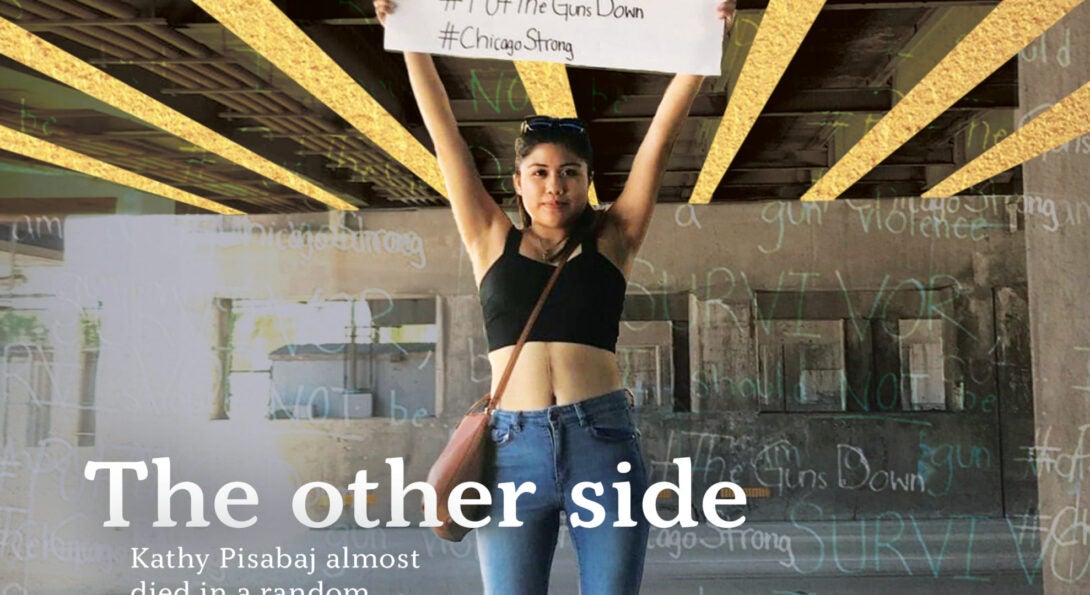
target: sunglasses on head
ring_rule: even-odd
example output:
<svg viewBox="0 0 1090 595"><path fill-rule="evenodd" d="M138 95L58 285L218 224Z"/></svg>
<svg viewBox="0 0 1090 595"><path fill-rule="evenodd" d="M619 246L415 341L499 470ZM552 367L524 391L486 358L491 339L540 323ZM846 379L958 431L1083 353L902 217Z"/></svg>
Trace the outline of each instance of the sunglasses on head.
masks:
<svg viewBox="0 0 1090 595"><path fill-rule="evenodd" d="M557 118L546 116L534 116L523 121L521 127L521 133L535 132L553 128L558 128L565 131L581 134L586 132L586 126L584 122L577 118Z"/></svg>

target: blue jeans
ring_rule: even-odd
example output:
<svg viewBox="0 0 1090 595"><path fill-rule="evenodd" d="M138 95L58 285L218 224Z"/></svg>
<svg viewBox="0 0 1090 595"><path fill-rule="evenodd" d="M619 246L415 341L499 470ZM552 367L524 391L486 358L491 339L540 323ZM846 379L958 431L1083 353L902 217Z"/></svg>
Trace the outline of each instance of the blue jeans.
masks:
<svg viewBox="0 0 1090 595"><path fill-rule="evenodd" d="M486 595L529 595L546 594L560 523L560 511L564 511L578 563L581 595L630 595L638 593L642 576L649 528L641 506L648 480L632 409L622 389L576 403L530 411L495 410L489 424L494 456L487 483L492 495L489 524L477 530L476 539ZM572 488L581 482L600 482L604 492L598 496L593 489L582 490L584 496L605 508L604 521L596 527L573 527L573 513L585 522L594 522L592 507L579 506L573 501ZM516 488L527 481L535 484L537 492L518 494L515 511L521 527L502 527L505 494L496 486L513 481ZM634 527L613 527L618 517L619 496L614 482L628 482L628 508ZM630 465L624 474L616 467L623 461Z"/></svg>

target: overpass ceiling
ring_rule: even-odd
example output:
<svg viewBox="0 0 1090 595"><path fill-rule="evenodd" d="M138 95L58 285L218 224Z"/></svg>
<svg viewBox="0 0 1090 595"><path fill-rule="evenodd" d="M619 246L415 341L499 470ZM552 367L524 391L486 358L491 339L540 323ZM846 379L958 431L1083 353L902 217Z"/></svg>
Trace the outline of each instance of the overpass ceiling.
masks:
<svg viewBox="0 0 1090 595"><path fill-rule="evenodd" d="M22 0L0 3L0 16L275 164L297 174L356 208L445 207L446 199L397 156L388 153L335 110L189 0ZM940 31L972 28L976 14L998 2L952 0L851 2L828 0L712 195L713 202L800 198L847 149L842 145L881 118L908 89L896 89L898 69L920 67L912 60L937 62L943 55L929 55L920 38ZM0 59L0 124L246 213L325 211L329 205L67 86L4 55ZM1012 121L1018 98L1017 59L1011 59L839 196L845 198L916 196L967 161L966 136L980 122ZM382 32L366 0L293 1L275 3L323 52L428 150L432 148L411 95L402 56L382 50ZM520 121L534 111L513 62L435 57L463 133L486 184L498 202L511 200L512 146ZM595 151L595 184L600 202L612 202L622 187L637 148L670 75L568 67L567 75L577 113L588 122ZM739 21L724 47L725 76L706 79L669 164L658 201L676 203L688 201L767 2L738 0ZM1020 168L1016 167L962 193L1007 194L1021 192ZM0 149L0 160L16 165L38 164L26 156ZM197 207L179 203L177 213L205 212Z"/></svg>

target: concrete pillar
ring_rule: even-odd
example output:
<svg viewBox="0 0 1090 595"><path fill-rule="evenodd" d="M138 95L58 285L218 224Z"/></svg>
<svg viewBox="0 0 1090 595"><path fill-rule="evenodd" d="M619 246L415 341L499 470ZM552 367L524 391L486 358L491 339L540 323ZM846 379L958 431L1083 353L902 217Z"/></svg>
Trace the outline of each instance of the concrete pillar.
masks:
<svg viewBox="0 0 1090 595"><path fill-rule="evenodd" d="M487 355L488 351L479 297L475 294L446 296L442 298L444 308L441 331L442 350L445 372L442 376L445 397L441 407L441 416L459 418L466 413L468 407L485 394L490 389L491 371Z"/></svg>
<svg viewBox="0 0 1090 595"><path fill-rule="evenodd" d="M215 384L212 388L213 401L210 419L215 420L221 420L230 418L227 411L227 395L229 387L230 365L229 348L233 300L226 298L214 298L215 309L214 316L216 339L216 354L215 358L219 367L219 374Z"/></svg>
<svg viewBox="0 0 1090 595"><path fill-rule="evenodd" d="M1090 544L1085 516L1090 505L1090 474L1086 474L1088 450L1084 433L1090 426L1090 318L1088 300L1090 293L1090 200L1090 137L1084 136L1023 165L1029 313L1032 353L1036 440L1026 452L1036 460L1043 559L1041 566L1046 593L1086 593L1090 587ZM1016 118L1022 125L1090 80L1090 4L1082 3L1020 55L1020 112Z"/></svg>
<svg viewBox="0 0 1090 595"><path fill-rule="evenodd" d="M738 301L730 302L717 299L703 300L691 294L689 300L689 322L692 411L742 410L757 411L759 404L757 374L756 347L751 319L751 303Z"/></svg>

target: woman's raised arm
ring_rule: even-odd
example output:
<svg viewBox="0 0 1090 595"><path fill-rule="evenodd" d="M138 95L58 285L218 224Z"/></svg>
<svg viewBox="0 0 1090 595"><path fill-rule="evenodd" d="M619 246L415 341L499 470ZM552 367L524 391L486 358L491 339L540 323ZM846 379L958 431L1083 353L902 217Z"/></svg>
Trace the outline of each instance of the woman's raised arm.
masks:
<svg viewBox="0 0 1090 595"><path fill-rule="evenodd" d="M660 185L674 145L705 77L696 75L678 74L671 82L665 92L646 135L642 141L633 162L630 173L621 194L609 211L609 222L615 229L615 238L620 244L617 248L618 253L623 255L627 266L634 258L645 236L650 222ZM718 5L718 15L728 30L733 25L736 1L729 0Z"/></svg>
<svg viewBox="0 0 1090 595"><path fill-rule="evenodd" d="M475 262L484 262L486 255L500 231L497 226L509 220L485 188L467 145L460 133L447 95L432 58L429 54L406 52L404 56L411 86L425 125L434 146L438 164L443 175L457 227L463 242ZM374 4L378 18L385 25L386 16L394 10L395 4L387 0L375 0Z"/></svg>

